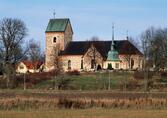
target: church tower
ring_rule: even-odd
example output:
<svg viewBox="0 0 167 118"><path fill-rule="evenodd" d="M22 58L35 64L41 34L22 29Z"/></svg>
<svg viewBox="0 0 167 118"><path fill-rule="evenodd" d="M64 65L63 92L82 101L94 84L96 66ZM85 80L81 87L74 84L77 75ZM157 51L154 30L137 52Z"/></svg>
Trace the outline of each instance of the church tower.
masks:
<svg viewBox="0 0 167 118"><path fill-rule="evenodd" d="M54 61L58 55L59 52L64 50L67 44L71 41L72 41L73 32L72 27L70 21L71 20L64 18L66 19L50 19L50 20L47 27L45 32L46 40L45 58L45 67L46 71L49 71L54 69L54 62L56 61Z"/></svg>

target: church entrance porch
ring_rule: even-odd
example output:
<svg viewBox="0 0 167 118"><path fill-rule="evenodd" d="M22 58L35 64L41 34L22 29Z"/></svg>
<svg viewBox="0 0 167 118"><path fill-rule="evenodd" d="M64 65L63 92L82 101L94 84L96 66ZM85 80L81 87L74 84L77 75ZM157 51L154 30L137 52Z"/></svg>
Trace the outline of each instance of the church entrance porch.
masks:
<svg viewBox="0 0 167 118"><path fill-rule="evenodd" d="M109 70L116 69L121 69L120 65L120 61L105 61L104 64L104 69L111 69Z"/></svg>

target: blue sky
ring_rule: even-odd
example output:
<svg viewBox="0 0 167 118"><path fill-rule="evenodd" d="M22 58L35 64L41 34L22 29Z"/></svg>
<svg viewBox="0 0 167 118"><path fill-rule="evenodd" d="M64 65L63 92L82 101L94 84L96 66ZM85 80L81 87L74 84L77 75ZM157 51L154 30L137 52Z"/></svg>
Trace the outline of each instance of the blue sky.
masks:
<svg viewBox="0 0 167 118"><path fill-rule="evenodd" d="M56 14L56 18L70 18L74 32L74 36L73 40L85 40L89 39L93 36L98 36L102 40L110 40L112 36L112 22L116 23L115 24L115 38L119 40L120 39L125 39L127 30L129 31L129 35L135 38L139 36L145 29L151 26L160 27L166 27L167 23L167 0L81 0L23 0L0 0L0 19L7 17L18 18L22 20L26 23L27 28L29 29L28 34L29 34L26 40L30 39L34 39L40 42L43 50L45 46L45 30L48 22L50 18L53 18L53 12L55 8Z"/></svg>

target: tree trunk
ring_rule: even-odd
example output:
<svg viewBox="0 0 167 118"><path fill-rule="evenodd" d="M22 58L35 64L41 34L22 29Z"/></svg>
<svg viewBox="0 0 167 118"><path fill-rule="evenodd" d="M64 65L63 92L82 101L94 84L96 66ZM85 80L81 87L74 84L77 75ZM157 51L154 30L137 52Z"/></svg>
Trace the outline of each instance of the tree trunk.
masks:
<svg viewBox="0 0 167 118"><path fill-rule="evenodd" d="M109 79L108 90L112 89L111 88L111 79L110 70L109 72L109 76L108 81Z"/></svg>

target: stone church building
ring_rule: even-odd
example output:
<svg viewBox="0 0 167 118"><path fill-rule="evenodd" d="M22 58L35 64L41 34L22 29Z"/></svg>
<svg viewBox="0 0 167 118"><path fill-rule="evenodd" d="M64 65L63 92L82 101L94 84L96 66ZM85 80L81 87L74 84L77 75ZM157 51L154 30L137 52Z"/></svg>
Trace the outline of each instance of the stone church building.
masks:
<svg viewBox="0 0 167 118"><path fill-rule="evenodd" d="M114 69L141 69L142 67L142 59L143 55L142 54L130 41L126 40L114 40L114 27L113 30L113 36L111 41L100 41L96 40L92 41L73 41L73 31L72 26L69 19L51 19L48 24L45 34L46 35L45 66L45 71L49 71L54 69L56 64L61 63L61 65L64 71L70 71L74 70L83 71L90 71L98 69L108 69L109 65Z"/></svg>

